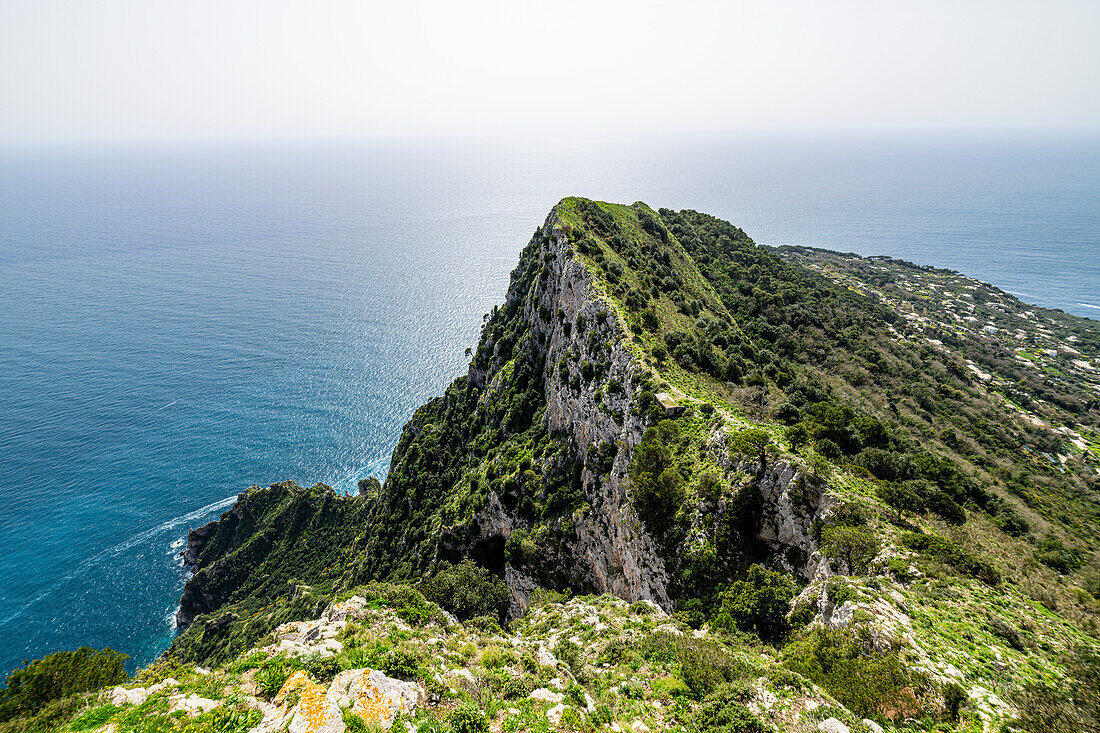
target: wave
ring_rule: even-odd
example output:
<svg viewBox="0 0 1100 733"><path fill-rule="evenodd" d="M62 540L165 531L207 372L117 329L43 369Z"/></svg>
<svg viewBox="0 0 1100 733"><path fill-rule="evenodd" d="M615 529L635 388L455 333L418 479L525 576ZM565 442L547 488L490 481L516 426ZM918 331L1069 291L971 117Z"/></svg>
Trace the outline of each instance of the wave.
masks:
<svg viewBox="0 0 1100 733"><path fill-rule="evenodd" d="M115 557L139 544L152 539L180 525L203 518L216 511L227 508L235 502L237 497L233 495L162 523L148 530L141 532L114 546L103 550L84 560L73 570L51 584L10 615L0 620L0 624L5 624L23 615L28 609L51 595L65 584L93 569L104 561ZM175 550L175 541L171 547Z"/></svg>
<svg viewBox="0 0 1100 733"><path fill-rule="evenodd" d="M1077 305L1079 306L1091 308L1100 310L1100 305L1090 304L1091 303L1078 302Z"/></svg>

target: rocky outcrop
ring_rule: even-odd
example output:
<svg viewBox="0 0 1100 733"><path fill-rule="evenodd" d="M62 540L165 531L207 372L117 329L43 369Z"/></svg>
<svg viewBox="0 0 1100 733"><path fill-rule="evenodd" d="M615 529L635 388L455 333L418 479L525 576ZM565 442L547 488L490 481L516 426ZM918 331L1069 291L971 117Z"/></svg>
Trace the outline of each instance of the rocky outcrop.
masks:
<svg viewBox="0 0 1100 733"><path fill-rule="evenodd" d="M631 414L641 375L649 370L629 350L626 329L612 303L600 295L594 275L578 257L556 208L545 221L543 255L538 262L546 269L539 286L529 293L511 287L508 299L524 298L522 317L545 348L544 390L549 431L568 435L584 468L580 479L589 510L574 518L575 539L570 547L560 547L548 561L560 568L568 567L572 586L598 593L608 592L628 600L650 599L671 611L668 589L670 577L653 538L647 532L629 500L626 473L634 449L646 428L645 419ZM525 526L494 494L472 524L478 528L477 540L484 541L494 536L507 539L514 529ZM507 567L504 574L513 592L512 616L522 612L531 591L538 583L531 568ZM587 456L604 443L618 448L608 473L594 474ZM587 361L598 358L608 365L599 383L583 378L579 390L571 385ZM491 391L494 385L485 372L471 368L469 379Z"/></svg>

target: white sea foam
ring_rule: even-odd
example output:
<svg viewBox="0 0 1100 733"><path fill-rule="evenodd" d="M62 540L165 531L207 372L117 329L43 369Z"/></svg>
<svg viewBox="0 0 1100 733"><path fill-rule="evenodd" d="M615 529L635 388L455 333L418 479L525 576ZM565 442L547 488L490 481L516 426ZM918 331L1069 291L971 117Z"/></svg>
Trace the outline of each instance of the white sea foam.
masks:
<svg viewBox="0 0 1100 733"><path fill-rule="evenodd" d="M189 513L176 517L146 531L139 533L112 547L104 550L83 561L71 572L60 578L42 591L16 611L0 621L0 623L6 623L22 615L28 609L74 578L91 570L104 561L115 557L138 545L182 524L203 518L214 512L231 506L236 500L236 495L207 505Z"/></svg>

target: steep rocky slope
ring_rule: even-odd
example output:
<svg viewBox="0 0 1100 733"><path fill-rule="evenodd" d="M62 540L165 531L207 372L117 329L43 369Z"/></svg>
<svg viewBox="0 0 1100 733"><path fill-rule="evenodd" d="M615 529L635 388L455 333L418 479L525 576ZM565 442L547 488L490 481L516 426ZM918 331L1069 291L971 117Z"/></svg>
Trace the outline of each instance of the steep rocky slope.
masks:
<svg viewBox="0 0 1100 733"><path fill-rule="evenodd" d="M741 229L703 214L567 199L554 208L523 251L503 305L487 315L467 373L412 416L394 452L386 484L364 480L356 497L288 483L250 488L220 520L191 532L185 558L194 568L178 612L185 629L165 657L165 664L212 665L245 676L251 650L264 649L253 666L305 670L276 704L280 726L304 699L334 721L330 697L354 705L346 695L300 660L331 650L344 673L369 668L346 649L331 606L378 580L409 582L462 617L467 634L510 622L507 634L489 644L520 651L536 632L556 639L573 632L582 651L561 689L503 711L485 696L489 671L507 667L509 678L536 673L516 662L467 665L471 687L454 692L502 730L646 727L709 731L698 716L731 716L728 730L837 730L881 725L936 730L1065 730L1066 721L1087 730L1092 699L1068 692L1095 673L1100 597L1096 367L1100 364L1100 331L1094 321L1022 308L958 276L896 263L804 249L775 251L755 245ZM436 611L413 610L374 588L369 604L406 607L407 624L390 641L438 664L437 644L452 644ZM467 558L501 582L501 594L461 591L468 578L451 565ZM441 693L420 669L420 727L447 716L423 701ZM573 611L546 600L556 594L610 594ZM608 638L634 623L667 634L659 651L646 635ZM1022 340L1008 364L1001 339L1008 319ZM974 297L994 333L959 315ZM1064 342L1045 367L1029 365L1054 337ZM731 671L702 683L692 670L707 664ZM496 619L460 613L472 604ZM259 705L268 726L276 713Z"/></svg>

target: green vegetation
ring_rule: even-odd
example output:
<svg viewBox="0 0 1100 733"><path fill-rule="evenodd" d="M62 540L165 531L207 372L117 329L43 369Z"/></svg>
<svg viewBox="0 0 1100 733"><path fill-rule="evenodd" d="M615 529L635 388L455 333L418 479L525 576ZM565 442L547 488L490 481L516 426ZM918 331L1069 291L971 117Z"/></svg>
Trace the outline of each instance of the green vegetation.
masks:
<svg viewBox="0 0 1100 733"><path fill-rule="evenodd" d="M386 484L365 479L357 497L341 497L324 485L253 487L221 521L191 535L198 571L188 584L181 612L194 623L174 642L165 665L207 664L250 680L259 697L273 699L293 673L325 684L343 669L373 668L418 683L435 703L412 723L420 731L594 730L639 719L684 731L810 730L830 716L859 732L863 716L888 726L941 731L1089 729L1096 701L1074 690L1095 683L1095 651L1100 632L1100 376L1100 329L1092 322L1033 307L961 275L887 259L756 245L737 227L701 213L565 199L524 249L503 305L486 314L468 372L412 416L394 452ZM341 651L329 657L257 653L284 623L309 619L355 593L378 625L349 624L340 634ZM21 708L13 722L44 716L129 729L171 730L163 699L120 710L73 689L37 709ZM630 605L583 596L610 588L664 603L670 619L644 601ZM529 694L549 685L565 706L556 724ZM1003 700L1024 701L1041 714L1010 722ZM251 713L237 702L219 707L228 731ZM516 601L537 584L520 618L504 578L517 579ZM471 671L457 687L436 678L443 668Z"/></svg>
<svg viewBox="0 0 1100 733"><path fill-rule="evenodd" d="M419 584L419 589L425 598L436 603L462 621L484 616L496 615L502 618L511 594L504 582L467 558L457 565L445 563Z"/></svg>
<svg viewBox="0 0 1100 733"><path fill-rule="evenodd" d="M124 681L128 677L122 665L129 656L110 649L95 650L86 646L71 652L57 652L27 663L24 667L9 674L5 686L0 692L0 723L18 717L33 717L54 703L77 694Z"/></svg>

